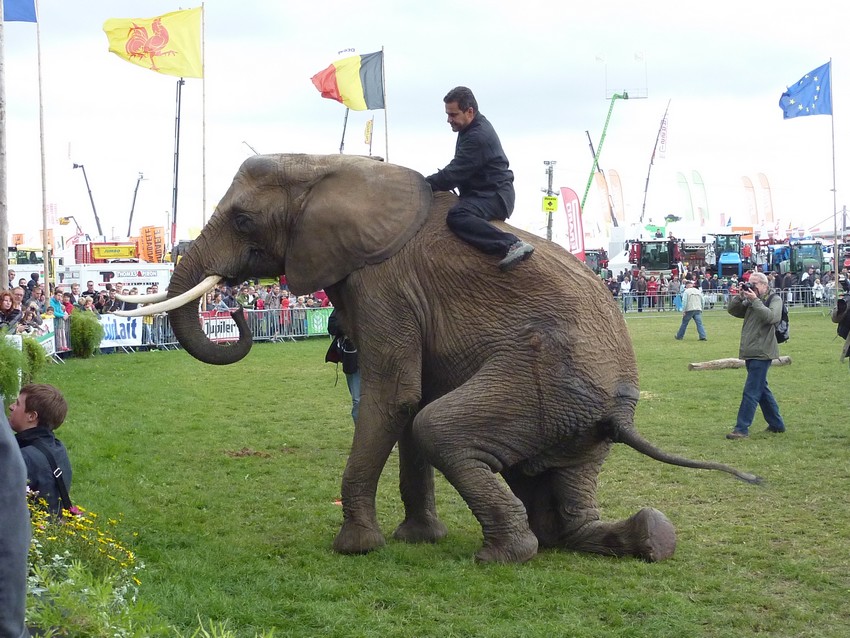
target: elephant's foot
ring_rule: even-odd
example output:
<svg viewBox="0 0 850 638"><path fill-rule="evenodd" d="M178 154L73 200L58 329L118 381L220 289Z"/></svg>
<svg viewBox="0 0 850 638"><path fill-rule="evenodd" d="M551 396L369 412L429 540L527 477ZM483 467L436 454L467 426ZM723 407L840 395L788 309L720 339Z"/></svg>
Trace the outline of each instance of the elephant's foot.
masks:
<svg viewBox="0 0 850 638"><path fill-rule="evenodd" d="M385 544L385 540L380 530L375 527L366 526L349 521L345 521L342 526L333 543L333 547L334 551L344 554L364 554L383 546Z"/></svg>
<svg viewBox="0 0 850 638"><path fill-rule="evenodd" d="M517 536L508 544L499 544L485 541L484 546L474 555L477 562L513 563L523 563L537 555L538 545L537 537L529 530Z"/></svg>
<svg viewBox="0 0 850 638"><path fill-rule="evenodd" d="M424 518L408 518L401 523L394 532L393 537L398 540L409 543L434 543L444 538L448 532L447 528L433 513L427 513Z"/></svg>
<svg viewBox="0 0 850 638"><path fill-rule="evenodd" d="M676 545L676 533L673 524L661 511L653 508L643 508L624 522L630 528L634 546L632 554L649 562L655 562L667 559L673 555Z"/></svg>
<svg viewBox="0 0 850 638"><path fill-rule="evenodd" d="M676 544L675 528L663 513L653 508L644 508L625 520L612 523L597 521L589 522L562 539L562 546L569 549L618 556L634 556L650 562L661 561L673 555Z"/></svg>

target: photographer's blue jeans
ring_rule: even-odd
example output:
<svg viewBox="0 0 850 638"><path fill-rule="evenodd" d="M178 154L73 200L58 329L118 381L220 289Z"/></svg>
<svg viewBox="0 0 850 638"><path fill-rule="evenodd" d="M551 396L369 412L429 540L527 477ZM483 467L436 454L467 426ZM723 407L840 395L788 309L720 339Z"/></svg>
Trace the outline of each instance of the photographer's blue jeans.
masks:
<svg viewBox="0 0 850 638"><path fill-rule="evenodd" d="M771 431L782 432L786 429L775 399L767 384L767 374L771 364L771 360L749 359L745 362L747 370L747 378L744 385L743 394L734 430L743 434L747 434L753 420L757 406L761 407L762 413Z"/></svg>
<svg viewBox="0 0 850 638"><path fill-rule="evenodd" d="M351 374L346 374L346 379L352 400L352 406L351 415L354 422L356 425L359 413L360 391L360 370Z"/></svg>
<svg viewBox="0 0 850 638"><path fill-rule="evenodd" d="M679 329L675 338L681 340L684 336L688 325L691 319L693 319L696 325L699 338L702 339L706 339L706 335L701 316L701 311L699 310L685 312Z"/></svg>

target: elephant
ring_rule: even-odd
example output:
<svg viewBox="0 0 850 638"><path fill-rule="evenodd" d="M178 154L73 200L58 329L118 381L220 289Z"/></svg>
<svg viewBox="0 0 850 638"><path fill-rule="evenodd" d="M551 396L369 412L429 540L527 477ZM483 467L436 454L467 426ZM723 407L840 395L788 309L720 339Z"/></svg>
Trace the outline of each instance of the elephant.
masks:
<svg viewBox="0 0 850 638"><path fill-rule="evenodd" d="M364 554L385 544L376 516L376 486L390 453L398 443L400 491L405 513L393 537L411 543L437 542L448 533L434 506L434 468L440 471L466 502L482 528L483 544L474 556L479 562L527 562L542 548L561 548L656 561L672 556L677 541L674 527L660 510L645 508L623 521L603 522L596 503L597 475L614 442L621 442L654 459L675 465L725 471L747 482L759 483L759 477L716 462L691 460L666 453L643 438L633 426L639 393L637 363L625 322L605 285L585 264L559 246L500 222L493 222L537 246L533 257L513 270L501 273L493 259L458 240L445 225L446 211L457 201L453 193L432 193L421 174L408 168L358 156L278 154L250 157L241 167L205 227L175 268L164 302L147 307L152 313L167 307L173 332L188 354L212 365L230 364L248 355L252 337L241 310L234 312L240 339L230 344L212 344L200 329L196 299L220 280L235 283L251 277L286 276L291 292L303 295L323 288L336 309L345 332L358 344L362 379L360 410L342 482L343 523L332 545L340 554Z"/></svg>

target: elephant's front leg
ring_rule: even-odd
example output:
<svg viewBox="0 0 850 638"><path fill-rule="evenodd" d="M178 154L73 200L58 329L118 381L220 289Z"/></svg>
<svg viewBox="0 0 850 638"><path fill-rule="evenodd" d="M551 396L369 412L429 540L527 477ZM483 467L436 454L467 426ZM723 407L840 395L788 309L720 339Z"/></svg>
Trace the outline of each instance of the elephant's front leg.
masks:
<svg viewBox="0 0 850 638"><path fill-rule="evenodd" d="M538 542L529 527L526 511L522 503L496 475L513 453L511 448L517 441L511 433L513 420L502 408L501 402L486 402L480 400L487 395L485 377L468 382L458 389L438 399L424 408L414 419L413 435L430 461L438 468L461 495L481 525L484 538L484 545L476 554L476 559L483 562L525 562L537 554Z"/></svg>
<svg viewBox="0 0 850 638"><path fill-rule="evenodd" d="M375 502L378 480L397 438L394 428L381 423L377 406L365 392L361 395L360 408L351 450L343 476L341 493L343 509L343 524L333 543L333 550L346 554L363 554L382 546L386 543L377 521Z"/></svg>
<svg viewBox="0 0 850 638"><path fill-rule="evenodd" d="M405 427L399 442L399 481L400 491L405 510L405 519L394 532L394 538L408 543L435 542L445 537L448 529L437 517L434 489L434 474L433 467L425 458L420 448L414 441L410 427Z"/></svg>

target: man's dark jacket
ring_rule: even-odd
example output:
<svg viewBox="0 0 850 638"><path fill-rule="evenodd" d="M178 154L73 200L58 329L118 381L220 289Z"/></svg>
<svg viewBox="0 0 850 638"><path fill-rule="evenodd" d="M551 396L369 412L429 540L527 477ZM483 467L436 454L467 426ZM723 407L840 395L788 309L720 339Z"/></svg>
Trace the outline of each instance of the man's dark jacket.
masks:
<svg viewBox="0 0 850 638"><path fill-rule="evenodd" d="M445 168L426 178L434 191L446 191L458 188L461 199L486 199L499 197L504 204L506 216L510 216L514 208L515 194L513 183L513 175L497 134L491 124L481 113L477 113L471 123L458 133L454 158Z"/></svg>
<svg viewBox="0 0 850 638"><path fill-rule="evenodd" d="M71 464L65 447L48 427L42 425L19 432L16 436L26 466L30 490L39 492L40 497L45 499L48 505L49 511L54 514L60 514L62 505L53 470L44 454L32 444L38 439L50 451L62 472L62 478L69 492L71 484Z"/></svg>

